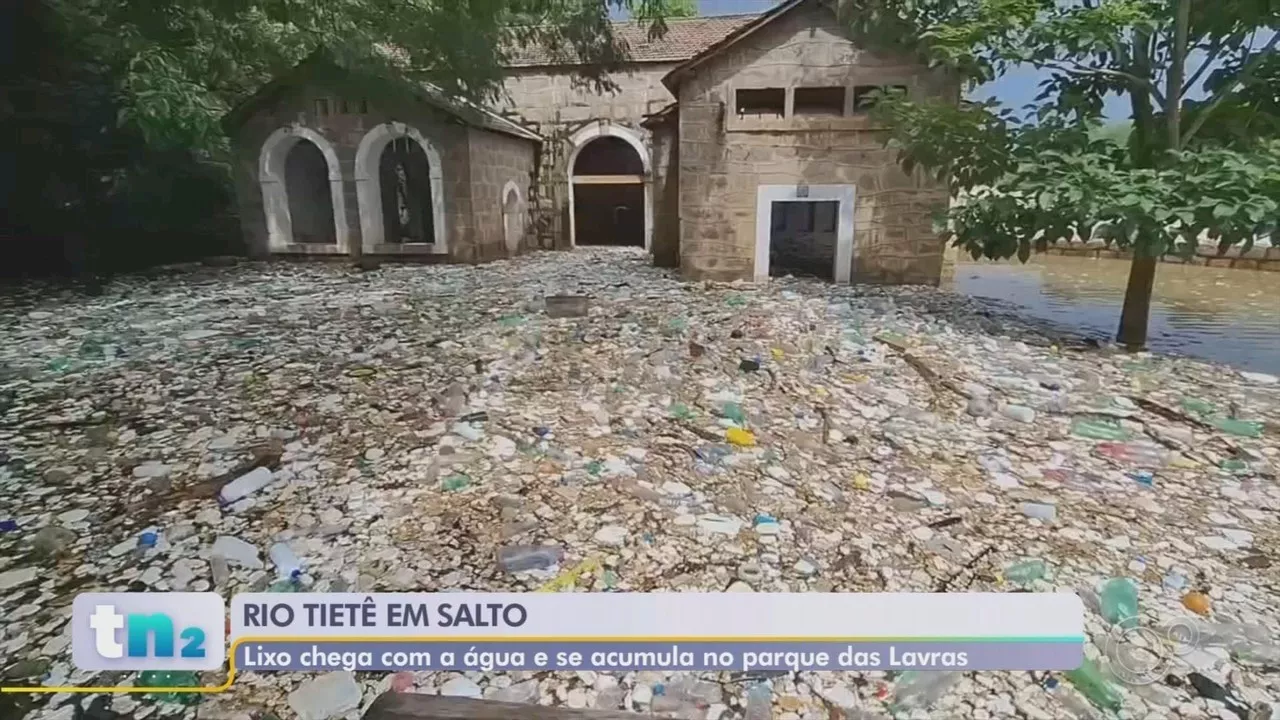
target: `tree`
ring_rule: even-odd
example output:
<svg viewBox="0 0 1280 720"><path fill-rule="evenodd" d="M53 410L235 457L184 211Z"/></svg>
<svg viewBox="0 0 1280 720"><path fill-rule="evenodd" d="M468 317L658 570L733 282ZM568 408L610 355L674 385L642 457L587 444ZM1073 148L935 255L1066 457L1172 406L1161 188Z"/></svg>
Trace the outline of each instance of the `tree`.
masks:
<svg viewBox="0 0 1280 720"><path fill-rule="evenodd" d="M576 66L585 79L609 88L609 74L626 52L611 32L610 11L622 7L650 22L653 33L662 34L669 0L179 0L13 0L0 9L0 28L13 36L0 45L7 57L0 83L0 134L11 149L0 162L0 184L10 202L0 217L0 236L16 237L22 249L94 245L99 256L127 265L176 259L171 254L207 245L191 242L192 227L206 228L209 241L238 234L215 224L229 217L230 186L221 116L271 78L322 47L354 65L387 66L409 80L430 82L448 94L479 102L491 101L501 89L505 61L523 46L538 45L583 61Z"/></svg>
<svg viewBox="0 0 1280 720"><path fill-rule="evenodd" d="M697 0L660 0L659 4L655 3L653 7L639 7L633 17L640 20L689 17L695 17L699 15Z"/></svg>
<svg viewBox="0 0 1280 720"><path fill-rule="evenodd" d="M977 257L1028 259L1033 247L1063 236L1101 237L1134 252L1117 338L1127 346L1145 345L1152 287L1159 259L1170 252L1193 253L1202 233L1225 248L1238 243L1249 247L1280 220L1280 62L1275 49L1280 40L1280 5L1264 0L1223 3L1195 0L862 0L842 7L855 32L872 43L891 37L893 49L914 53L970 82L988 82L1015 66L1030 65L1046 73L1037 102L1023 115L994 101L957 106L909 101L900 96L883 98L876 109L893 123L892 135L907 170L920 165L950 182L954 194L966 196L947 213L955 242ZM1105 97L1114 93L1129 101L1131 131L1123 147L1099 135Z"/></svg>

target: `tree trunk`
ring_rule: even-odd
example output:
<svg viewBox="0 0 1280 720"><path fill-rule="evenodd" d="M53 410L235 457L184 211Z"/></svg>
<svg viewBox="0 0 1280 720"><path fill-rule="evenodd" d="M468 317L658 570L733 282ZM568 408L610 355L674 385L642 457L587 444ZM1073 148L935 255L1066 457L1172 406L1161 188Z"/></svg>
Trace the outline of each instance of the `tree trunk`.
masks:
<svg viewBox="0 0 1280 720"><path fill-rule="evenodd" d="M1137 350L1145 346L1147 339L1151 299L1156 271L1159 261L1158 257L1144 253L1141 247L1132 260L1117 337L1117 342L1132 350Z"/></svg>

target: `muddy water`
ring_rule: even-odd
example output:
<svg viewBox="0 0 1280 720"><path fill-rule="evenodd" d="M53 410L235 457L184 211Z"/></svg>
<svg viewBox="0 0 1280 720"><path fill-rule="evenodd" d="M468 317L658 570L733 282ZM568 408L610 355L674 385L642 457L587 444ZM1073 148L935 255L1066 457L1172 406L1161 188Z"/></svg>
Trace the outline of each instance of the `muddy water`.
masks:
<svg viewBox="0 0 1280 720"><path fill-rule="evenodd" d="M1149 348L1160 352L1190 356L1256 371L1280 374L1280 273L1164 264L1158 270L1152 307ZM1124 260L1036 255L1028 264L960 261L951 288L971 295L1007 301L1023 306L1029 315L1102 339L1114 339L1130 263Z"/></svg>

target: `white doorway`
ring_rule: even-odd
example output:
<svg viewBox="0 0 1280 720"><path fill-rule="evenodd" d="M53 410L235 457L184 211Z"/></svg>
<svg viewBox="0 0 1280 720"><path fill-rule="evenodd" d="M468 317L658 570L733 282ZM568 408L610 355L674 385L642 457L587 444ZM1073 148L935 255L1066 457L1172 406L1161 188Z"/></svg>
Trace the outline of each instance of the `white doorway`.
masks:
<svg viewBox="0 0 1280 720"><path fill-rule="evenodd" d="M811 266L816 254L830 255L830 273L820 272L815 274L831 278L838 283L849 283L852 271L856 185L759 185L757 197L756 239L753 276L756 282L764 282L770 276L771 256L775 254L774 239L784 240L791 244L790 258L800 266ZM834 233L834 249L822 241L829 240L832 229Z"/></svg>

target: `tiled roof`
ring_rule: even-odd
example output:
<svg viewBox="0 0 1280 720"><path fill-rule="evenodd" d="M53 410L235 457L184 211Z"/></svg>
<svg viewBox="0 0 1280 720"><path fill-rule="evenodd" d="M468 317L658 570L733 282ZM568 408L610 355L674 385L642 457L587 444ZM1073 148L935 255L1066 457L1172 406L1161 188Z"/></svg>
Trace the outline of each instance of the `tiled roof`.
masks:
<svg viewBox="0 0 1280 720"><path fill-rule="evenodd" d="M613 24L615 36L624 43L632 62L680 62L692 58L757 17L756 13L733 15L666 19L667 31L661 38L649 39L650 23L633 21L617 22ZM545 48L525 47L511 50L511 59L507 62L507 67L525 67L576 64L577 58L564 52L557 58Z"/></svg>

